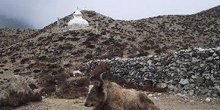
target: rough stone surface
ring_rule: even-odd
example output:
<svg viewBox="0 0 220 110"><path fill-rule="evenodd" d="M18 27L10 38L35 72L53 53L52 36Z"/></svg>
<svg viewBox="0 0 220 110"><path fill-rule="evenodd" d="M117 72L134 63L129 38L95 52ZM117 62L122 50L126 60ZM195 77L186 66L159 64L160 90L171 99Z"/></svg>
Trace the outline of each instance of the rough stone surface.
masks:
<svg viewBox="0 0 220 110"><path fill-rule="evenodd" d="M128 82L134 82L138 81L139 85L147 85L149 81L153 81L153 85L160 87L168 87L169 89L178 93L192 95L203 95L213 97L220 96L219 88L220 80L220 60L216 60L220 55L220 48L219 47L215 48L204 49L200 48L196 48L185 50L180 50L172 54L166 55L153 55L145 57L133 58L118 58L120 57L110 59L100 60L94 60L87 62L82 65L83 68L86 68L86 75L93 67L101 62L106 62L110 65L109 69L109 73L121 77Z"/></svg>
<svg viewBox="0 0 220 110"><path fill-rule="evenodd" d="M10 45L14 44L20 41L27 39L33 34L39 30L27 29L7 29L9 28L3 29L1 27L0 32L0 48L9 46Z"/></svg>
<svg viewBox="0 0 220 110"><path fill-rule="evenodd" d="M5 106L17 107L18 106L23 105L31 101L39 101L41 100L41 96L37 93L32 90L29 85L30 84L25 78L21 77L18 75L14 75L10 73L6 73L8 74L1 74L0 77L0 107Z"/></svg>

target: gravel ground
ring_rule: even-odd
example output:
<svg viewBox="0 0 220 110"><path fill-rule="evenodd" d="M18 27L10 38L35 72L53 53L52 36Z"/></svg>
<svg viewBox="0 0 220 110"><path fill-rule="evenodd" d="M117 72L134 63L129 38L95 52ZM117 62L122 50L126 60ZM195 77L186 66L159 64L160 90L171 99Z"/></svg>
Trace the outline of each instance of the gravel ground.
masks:
<svg viewBox="0 0 220 110"><path fill-rule="evenodd" d="M220 99L211 99L209 103L208 99L206 102L206 97L198 97L178 95L170 93L171 94L163 94L157 93L159 94L150 94L149 96L155 103L158 106L163 110L220 110ZM16 110L90 110L93 108L88 108L84 107L85 98L71 99L64 99L48 98L44 98L42 102L38 102L30 103L29 104L15 109Z"/></svg>

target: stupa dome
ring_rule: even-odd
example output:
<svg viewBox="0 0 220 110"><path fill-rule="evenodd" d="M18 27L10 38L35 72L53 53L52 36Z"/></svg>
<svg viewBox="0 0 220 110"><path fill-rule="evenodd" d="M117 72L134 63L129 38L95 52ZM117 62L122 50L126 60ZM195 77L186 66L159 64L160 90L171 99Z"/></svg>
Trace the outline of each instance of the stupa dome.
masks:
<svg viewBox="0 0 220 110"><path fill-rule="evenodd" d="M80 11L80 10L77 9L74 13L73 15L73 19L72 19L68 22L68 26L70 30L72 29L84 27L90 26L89 25L88 21L82 18L83 15L82 14Z"/></svg>

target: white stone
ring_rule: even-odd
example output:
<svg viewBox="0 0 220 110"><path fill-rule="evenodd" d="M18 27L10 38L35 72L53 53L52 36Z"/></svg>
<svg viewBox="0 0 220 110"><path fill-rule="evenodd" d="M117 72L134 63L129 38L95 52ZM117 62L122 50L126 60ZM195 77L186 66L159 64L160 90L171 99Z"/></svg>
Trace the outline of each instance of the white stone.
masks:
<svg viewBox="0 0 220 110"><path fill-rule="evenodd" d="M73 76L77 76L75 75L78 74L82 75L83 73L82 72L78 70L74 70L72 73Z"/></svg>
<svg viewBox="0 0 220 110"><path fill-rule="evenodd" d="M200 47L196 49L200 50L198 51L204 51L206 50Z"/></svg>
<svg viewBox="0 0 220 110"><path fill-rule="evenodd" d="M47 97L43 96L42 95L42 99L45 99Z"/></svg>
<svg viewBox="0 0 220 110"><path fill-rule="evenodd" d="M190 90L189 93L190 96L194 95L194 90Z"/></svg>
<svg viewBox="0 0 220 110"><path fill-rule="evenodd" d="M189 84L189 80L187 79L182 79L178 82L180 83L178 84L185 85Z"/></svg>
<svg viewBox="0 0 220 110"><path fill-rule="evenodd" d="M160 96L163 94L161 93L156 94L159 96Z"/></svg>
<svg viewBox="0 0 220 110"><path fill-rule="evenodd" d="M154 95L152 94L147 95L150 97L151 97Z"/></svg>
<svg viewBox="0 0 220 110"><path fill-rule="evenodd" d="M177 93L177 96L185 98L188 97L186 95L179 93Z"/></svg>
<svg viewBox="0 0 220 110"><path fill-rule="evenodd" d="M167 87L167 84L166 83L162 83L158 85L159 87L163 88Z"/></svg>
<svg viewBox="0 0 220 110"><path fill-rule="evenodd" d="M190 100L190 103L193 103L194 101L195 100Z"/></svg>
<svg viewBox="0 0 220 110"><path fill-rule="evenodd" d="M218 47L217 46L216 51L219 51L220 49L220 47Z"/></svg>
<svg viewBox="0 0 220 110"><path fill-rule="evenodd" d="M205 100L205 102L211 102L211 98L209 97L208 96Z"/></svg>

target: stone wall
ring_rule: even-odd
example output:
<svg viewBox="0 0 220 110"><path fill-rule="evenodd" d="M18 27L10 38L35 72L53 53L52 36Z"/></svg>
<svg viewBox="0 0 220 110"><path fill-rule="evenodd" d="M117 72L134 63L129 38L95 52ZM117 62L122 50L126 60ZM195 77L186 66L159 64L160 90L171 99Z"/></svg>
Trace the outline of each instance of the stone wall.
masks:
<svg viewBox="0 0 220 110"><path fill-rule="evenodd" d="M128 82L137 82L138 80L139 85L146 86L151 82L153 83L149 85L165 88L163 87L167 87L168 89L177 93L192 95L202 95L216 97L220 97L220 47L215 48L204 49L200 48L196 48L185 50L180 50L172 54L166 55L154 55L135 58L116 58L101 60L94 60L84 63L83 66L86 70L85 74L89 74L90 70L96 66L100 62L106 62L110 64L109 73L118 76L122 78Z"/></svg>

